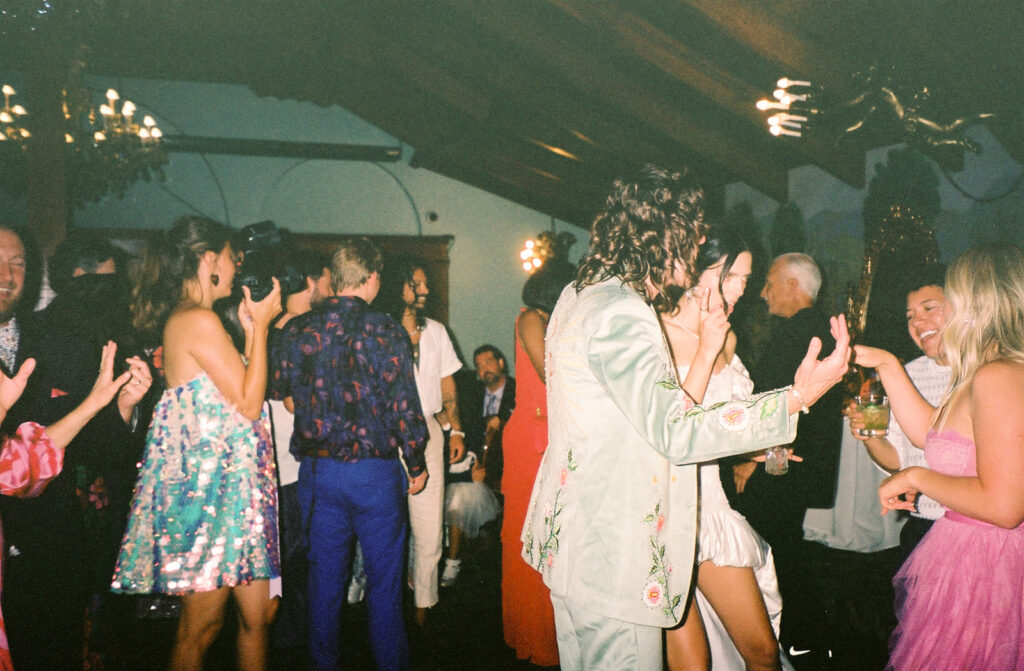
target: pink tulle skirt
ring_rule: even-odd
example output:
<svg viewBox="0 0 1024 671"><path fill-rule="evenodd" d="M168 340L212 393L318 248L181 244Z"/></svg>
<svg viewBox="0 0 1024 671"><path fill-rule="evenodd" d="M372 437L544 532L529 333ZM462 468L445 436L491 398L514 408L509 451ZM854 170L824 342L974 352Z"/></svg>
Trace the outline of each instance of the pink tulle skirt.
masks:
<svg viewBox="0 0 1024 671"><path fill-rule="evenodd" d="M894 578L898 624L890 640L891 659L887 668L899 671L1024 671L1024 525L1008 530L947 511L946 516L937 521Z"/></svg>

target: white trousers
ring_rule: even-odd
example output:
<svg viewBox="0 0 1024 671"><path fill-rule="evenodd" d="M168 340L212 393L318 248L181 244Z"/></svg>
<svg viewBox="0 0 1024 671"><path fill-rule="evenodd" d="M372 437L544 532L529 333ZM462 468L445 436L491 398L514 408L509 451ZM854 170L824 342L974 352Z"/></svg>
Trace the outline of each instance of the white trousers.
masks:
<svg viewBox="0 0 1024 671"><path fill-rule="evenodd" d="M439 579L438 567L442 552L442 535L444 492L444 438L440 425L434 416L427 416L426 421L429 435L425 454L428 477L426 486L419 494L408 496L412 549L411 572L415 606L419 608L430 608L438 602Z"/></svg>

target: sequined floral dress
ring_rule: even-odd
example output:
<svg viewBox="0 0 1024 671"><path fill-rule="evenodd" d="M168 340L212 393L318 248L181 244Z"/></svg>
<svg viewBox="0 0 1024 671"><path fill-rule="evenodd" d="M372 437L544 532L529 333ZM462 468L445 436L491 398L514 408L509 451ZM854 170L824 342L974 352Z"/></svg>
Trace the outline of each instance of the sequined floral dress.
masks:
<svg viewBox="0 0 1024 671"><path fill-rule="evenodd" d="M186 383L165 391L157 404L132 504L131 513L111 586L115 592L180 594L204 591L280 576L280 567L276 507L275 466L266 415L253 422L236 411L204 372Z"/></svg>

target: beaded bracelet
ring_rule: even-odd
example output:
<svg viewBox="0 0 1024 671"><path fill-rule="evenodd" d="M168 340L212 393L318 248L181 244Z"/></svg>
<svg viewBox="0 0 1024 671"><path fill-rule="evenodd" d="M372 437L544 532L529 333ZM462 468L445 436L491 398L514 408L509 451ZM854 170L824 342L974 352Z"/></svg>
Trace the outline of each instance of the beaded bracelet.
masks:
<svg viewBox="0 0 1024 671"><path fill-rule="evenodd" d="M793 395L795 399L800 405L800 412L803 414L809 414L809 408L804 399L802 395L797 389L794 385L789 388Z"/></svg>

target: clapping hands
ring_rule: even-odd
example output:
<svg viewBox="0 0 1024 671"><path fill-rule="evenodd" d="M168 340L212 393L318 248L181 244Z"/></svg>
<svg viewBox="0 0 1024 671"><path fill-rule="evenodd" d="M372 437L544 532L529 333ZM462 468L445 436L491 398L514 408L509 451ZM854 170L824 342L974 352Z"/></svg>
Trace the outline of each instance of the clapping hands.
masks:
<svg viewBox="0 0 1024 671"><path fill-rule="evenodd" d="M36 365L35 359L29 358L24 361L14 377L8 377L0 370L0 422L4 419L10 408L15 404L22 394L26 386L28 379L34 370Z"/></svg>

